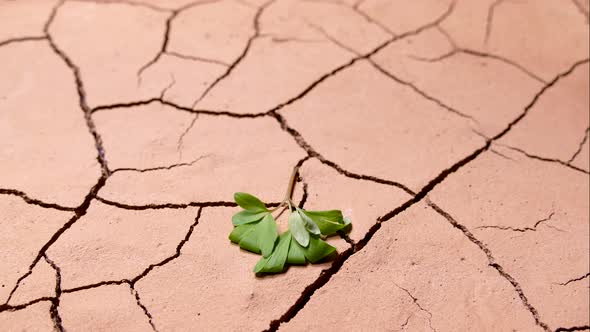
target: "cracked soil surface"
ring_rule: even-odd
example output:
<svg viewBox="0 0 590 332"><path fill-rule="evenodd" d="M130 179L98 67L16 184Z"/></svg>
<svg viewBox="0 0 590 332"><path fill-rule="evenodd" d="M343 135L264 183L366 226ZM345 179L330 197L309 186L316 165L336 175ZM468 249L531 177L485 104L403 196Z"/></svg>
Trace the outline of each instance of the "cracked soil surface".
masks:
<svg viewBox="0 0 590 332"><path fill-rule="evenodd" d="M589 0L428 0L406 1L382 0L95 0L0 0L0 331L590 331L590 231ZM329 240L340 252L331 262L290 268L280 275L255 277L251 269L259 257L230 245L231 217L238 209L232 199L233 191L248 191L271 203L280 201L293 165L299 166L294 198L307 209L341 209L352 217L352 231Z"/></svg>

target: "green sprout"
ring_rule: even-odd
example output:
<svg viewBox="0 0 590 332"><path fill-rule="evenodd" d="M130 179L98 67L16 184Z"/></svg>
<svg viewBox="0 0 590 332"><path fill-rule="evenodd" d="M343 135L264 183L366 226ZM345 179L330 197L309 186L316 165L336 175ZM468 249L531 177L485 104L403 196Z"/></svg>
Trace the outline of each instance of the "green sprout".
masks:
<svg viewBox="0 0 590 332"><path fill-rule="evenodd" d="M251 194L240 192L234 193L234 200L243 210L233 215L232 220L234 227L228 238L242 249L263 255L254 268L254 273L279 273L284 271L287 264L294 265L304 265L308 262L316 263L336 252L336 248L327 243L322 239L336 234L340 230L348 229L351 221L343 216L341 210L315 211L307 211L296 206L291 199L296 177L298 173L298 167L295 167L291 175L288 188L284 198L277 206L269 210L261 200ZM288 230L279 235L275 219L273 213L283 207L283 210L278 213L277 218L286 208L290 213L288 220Z"/></svg>

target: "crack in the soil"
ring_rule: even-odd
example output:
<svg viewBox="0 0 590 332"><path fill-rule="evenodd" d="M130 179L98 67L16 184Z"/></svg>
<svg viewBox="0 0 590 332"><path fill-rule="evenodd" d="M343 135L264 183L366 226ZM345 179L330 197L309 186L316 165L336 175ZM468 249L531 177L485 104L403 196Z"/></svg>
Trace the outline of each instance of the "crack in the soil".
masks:
<svg viewBox="0 0 590 332"><path fill-rule="evenodd" d="M507 156L496 150L491 147L489 149L490 152L495 154L499 156L504 159L514 161L514 159Z"/></svg>
<svg viewBox="0 0 590 332"><path fill-rule="evenodd" d="M188 127L182 132L177 141L177 145L176 149L179 156L179 160L182 160L184 138L193 127L197 119L199 114L195 114Z"/></svg>
<svg viewBox="0 0 590 332"><path fill-rule="evenodd" d="M199 161L212 155L210 154L205 154L187 163L178 163L165 166L161 166L149 168L140 169L136 168L118 168L112 171L112 174L117 173L115 172L130 171L142 173L163 170L169 170L180 167L188 167L192 166Z"/></svg>
<svg viewBox="0 0 590 332"><path fill-rule="evenodd" d="M470 154L443 171L428 183L418 192L412 195L413 197L393 210L378 218L376 223L370 228L362 239L358 241L354 247L346 250L338 255L330 267L322 271L319 277L305 288L294 304L279 318L271 321L266 331L277 331L281 324L288 322L297 315L300 310L307 304L315 292L325 285L340 269L346 260L355 253L363 249L380 228L382 224L424 199L428 193L441 183L450 175L477 158L481 154L489 149L492 143L502 137L527 115L529 111L537 102L543 94L560 80L570 74L576 68L589 60L586 59L575 63L566 71L559 74L552 80L542 87L534 96L530 103L524 108L523 112L509 123L505 129L492 138L486 141L485 145ZM536 324L546 331L550 331L549 327L540 318L536 309L529 303L520 286L513 277L504 271L503 267L496 263L489 249L477 239L473 235L467 228L457 222L447 213L430 201L432 208L447 219L452 225L460 230L485 253L490 261L490 266L494 267L502 276L511 283L518 294L523 304L532 315ZM298 144L307 151L310 158L320 156L303 138L297 131L289 126L283 117L275 112L275 117L285 132L289 133Z"/></svg>
<svg viewBox="0 0 590 332"><path fill-rule="evenodd" d="M302 183L302 190L303 192L302 197L298 204L299 209L303 209L306 202L307 202L308 196L308 183L303 180L300 175L300 181L298 182Z"/></svg>
<svg viewBox="0 0 590 332"><path fill-rule="evenodd" d="M468 119L472 121L476 124L480 123L478 120L471 116L447 105L440 100L427 94L427 93L420 89L411 82L405 81L386 70L378 64L372 59L368 59L369 63L376 69L381 73L387 77L400 84L410 88L415 92L420 95L424 98L436 104L442 108L460 117Z"/></svg>
<svg viewBox="0 0 590 332"><path fill-rule="evenodd" d="M353 58L349 61L318 78L298 94L290 99L275 106L269 110L258 113L237 113L220 110L217 111L213 110L195 109L195 107L187 107L179 105L161 98L152 98L144 100L122 103L117 103L97 106L92 109L91 113L119 108L128 108L146 105L156 102L169 106L181 111L197 114L202 114L218 116L227 116L237 118L252 118L268 116L277 116L277 112L286 106L292 104L305 96L317 86L326 80L362 60L369 58L393 42L419 34L423 31L438 25L451 14L454 8L454 1L445 13L435 20L416 29L397 36L393 37L382 43L369 52ZM229 72L238 64L235 61L230 68ZM228 75L222 76L218 80L225 78ZM260 10L264 9L263 5ZM269 1L266 5L270 4Z"/></svg>
<svg viewBox="0 0 590 332"><path fill-rule="evenodd" d="M102 281L95 283L61 290L61 273L58 277L59 283L56 287L56 292L57 296L53 297L42 297L21 305L13 306L5 304L0 306L0 312L7 310L14 311L24 309L30 305L43 301L50 301L59 304L59 298L62 293L72 293L109 285L117 285L128 284L134 290L135 284L140 280L148 275L154 268L162 266L174 260L180 256L183 246L189 241L194 229L198 224L202 213L203 207L200 207L197 212L197 215L194 222L189 227L186 234L176 247L174 254L164 259L157 263L151 264L142 271L141 273L130 279L112 280ZM47 262L59 272L57 266L53 263ZM146 313L151 321L153 317ZM44 253L42 257L47 257Z"/></svg>
<svg viewBox="0 0 590 332"><path fill-rule="evenodd" d="M6 46L15 43L44 40L48 37L44 36L29 36L27 37L21 37L11 38L6 40L0 41L0 47Z"/></svg>
<svg viewBox="0 0 590 332"><path fill-rule="evenodd" d="M195 1L173 10L171 10L170 14L167 18L165 23L165 27L162 45L160 49L154 58L153 58L141 67L139 69L137 73L138 85L141 85L141 77L144 71L158 61L163 54L170 54L167 50L170 34L172 22L180 13L191 8L201 5L205 5L217 2L220 0L209 0L205 1L199 0L201 1ZM182 58L188 58L185 56L179 56ZM176 56L176 53L170 55ZM199 57L195 57L192 59L196 59Z"/></svg>
<svg viewBox="0 0 590 332"><path fill-rule="evenodd" d="M429 95L424 91L420 89L416 86L410 82L402 80L383 68L379 65L369 56L366 60L376 69L381 73L396 82L400 84L410 88L415 92L419 94L424 98L435 103L446 110L455 114L461 117L466 118L478 123L476 119L445 104L441 101ZM350 47L346 45L327 33L324 29L319 26L313 24L309 22L306 23L319 32L336 45L349 52L354 54L358 57L363 57L360 53Z"/></svg>
<svg viewBox="0 0 590 332"><path fill-rule="evenodd" d="M582 276L575 278L569 280L563 283L558 283L559 285L566 286L569 284L573 282L580 281L589 277L590 276L590 272Z"/></svg>
<svg viewBox="0 0 590 332"><path fill-rule="evenodd" d="M403 331L405 330L410 320L413 315L414 314L410 314L406 319L404 323L400 326L400 330Z"/></svg>
<svg viewBox="0 0 590 332"><path fill-rule="evenodd" d="M360 1L352 5L338 1L322 0L303 0L311 3L315 3L322 2L340 6L350 9L360 16L369 23L374 25L380 28L384 32L390 36L394 36L397 34L392 31L386 26L382 23L369 15L360 8L362 1Z"/></svg>
<svg viewBox="0 0 590 332"><path fill-rule="evenodd" d="M555 213L551 212L548 217L545 218L537 221L534 225L533 227L516 228L514 227L506 226L490 225L486 225L475 227L475 229L495 229L512 231L517 232L521 232L523 233L531 231L535 232L537 231L537 227L545 222L547 222L551 220ZM561 231L563 231L555 227L552 228L556 229ZM551 225L545 225L549 227Z"/></svg>
<svg viewBox="0 0 590 332"><path fill-rule="evenodd" d="M230 201L212 201L200 202L178 203L155 203L151 204L135 205L118 202L106 199L100 196L96 196L96 200L108 205L114 206L122 209L131 210L140 210L163 209L184 209L190 207L235 207L238 205L234 202ZM279 204L267 204L267 206L275 206Z"/></svg>
<svg viewBox="0 0 590 332"><path fill-rule="evenodd" d="M292 104L305 96L321 83L358 62L369 58L383 49L392 43L396 41L416 35L423 31L439 24L451 14L454 9L454 2L452 2L446 12L433 21L422 26L414 30L406 32L406 33L392 37L379 45L369 52L353 58L349 61L327 73L323 75L302 91L297 95L286 101L274 107L265 113L272 115L276 117L278 115L277 112L286 106Z"/></svg>
<svg viewBox="0 0 590 332"><path fill-rule="evenodd" d="M573 3L579 12L585 17L587 25L589 22L590 24L590 16L588 10L587 12L583 5L578 2L578 0L572 0Z"/></svg>
<svg viewBox="0 0 590 332"><path fill-rule="evenodd" d="M136 283L148 275L154 268L163 266L179 257L180 257L183 246L189 241L194 229L198 224L202 213L203 207L200 207L197 212L194 223L191 224L187 232L183 238L178 244L174 254L156 263L148 265L141 273L130 279L101 281L97 283L80 286L62 290L65 293L72 293L80 291L99 287L107 285L114 285L129 284L134 289ZM151 314L148 318L152 319Z"/></svg>
<svg viewBox="0 0 590 332"><path fill-rule="evenodd" d="M451 50L439 56L430 58L411 55L407 56L413 59L419 61L432 63L442 61L458 54L463 54L483 58L487 58L502 62L507 65L512 66L539 83L545 84L548 82L522 65L512 60L499 55L493 54L492 53L474 50L467 48L459 47L449 33L443 28L438 26L436 27L445 37L451 46Z"/></svg>
<svg viewBox="0 0 590 332"><path fill-rule="evenodd" d="M586 325L582 326L564 327L560 327L555 330L555 332L562 332L581 331L586 331L590 330L590 325Z"/></svg>
<svg viewBox="0 0 590 332"><path fill-rule="evenodd" d="M215 79L201 94L193 103L191 107L194 109L199 102L204 99L207 94L221 82L230 75L233 71L241 62L245 58L251 47L255 39L259 38L260 32L260 18L265 9L272 4L276 0L269 0L259 7L256 12L254 17L253 26L254 33L248 40L245 47L239 56L234 60L223 74Z"/></svg>
<svg viewBox="0 0 590 332"><path fill-rule="evenodd" d="M505 0L496 0L489 6L486 21L486 27L484 39L484 45L487 45L491 36L492 30L492 25L496 8Z"/></svg>
<svg viewBox="0 0 590 332"><path fill-rule="evenodd" d="M165 95L168 91L171 88L176 84L176 80L173 74L171 72L170 77L171 75L171 81L161 92L159 96L159 99L165 99Z"/></svg>
<svg viewBox="0 0 590 332"><path fill-rule="evenodd" d="M488 260L489 266L494 268L502 277L511 283L524 305L533 316L535 323L546 331L551 331L546 323L542 322L540 318L537 309L530 304L519 283L509 274L505 270L496 260L492 254L491 250L482 242L475 237L469 230L467 227L459 223L448 213L443 210L437 205L428 199L427 200L428 205L434 209L438 214L442 216L454 227L461 231L469 240L480 248L480 250L484 252Z"/></svg>
<svg viewBox="0 0 590 332"><path fill-rule="evenodd" d="M59 311L60 298L62 293L61 284L61 270L57 264L53 261L44 253L43 257L48 264L52 267L55 272L56 277L55 296L51 301L50 315L54 324L54 327L57 331L64 332L64 327L63 329L62 320Z"/></svg>
<svg viewBox="0 0 590 332"><path fill-rule="evenodd" d="M189 241L194 229L198 224L202 213L203 207L200 207L197 212L197 215L193 224L191 224L184 238L178 244L173 255L166 258L159 262L154 264L150 264L144 271L129 281L132 287L140 280L149 274L154 268L163 266L171 261L175 260L176 258L180 257L183 246Z"/></svg>
<svg viewBox="0 0 590 332"><path fill-rule="evenodd" d="M21 304L15 305L11 305L6 303L2 304L0 304L0 313L6 311L12 312L17 311L28 308L30 306L36 304L40 302L44 302L46 301L51 302L55 300L55 297L41 297Z"/></svg>
<svg viewBox="0 0 590 332"><path fill-rule="evenodd" d="M362 59L367 59L394 41L412 35L417 34L426 29L437 25L451 13L455 3L450 4L449 10L435 21L417 29L395 37L380 45L372 51L355 59L320 78L297 96L265 113L257 114L236 114L228 112L198 111L179 106L156 98L133 103L102 106L92 110L88 107L79 70L64 52L58 48L48 32L51 23L63 1L54 8L44 30L51 47L64 61L73 72L75 79L81 106L84 111L87 124L94 139L103 173L97 184L91 189L80 206L74 209L75 215L55 233L41 249L26 274L19 279L9 296L8 302L22 280L32 273L32 269L41 258L45 256L47 249L68 229L87 212L90 202L95 198L103 203L131 210L141 210L155 208L184 208L190 206L199 206L199 217L203 207L224 206L237 206L232 202L193 202L185 204L152 204L136 206L109 201L98 197L97 193L105 184L110 173L107 166L101 140L94 126L90 114L97 110L148 104L155 101L186 111L235 117L254 117L270 115L276 119L284 131L290 134L293 138L308 154L301 163L310 158L317 158L323 163L337 170L340 174L357 179L392 185L414 195L410 200L379 218L360 241L352 247L339 254L329 268L322 271L316 281L306 287L296 302L279 319L271 321L269 330L276 330L281 323L289 321L305 306L315 292L329 281L333 275L337 273L348 258L362 249L380 228L382 223L394 217L422 199L448 176L473 160L489 148L492 142L502 137L527 114L543 93L561 79L573 71L578 65L588 62L588 60L578 61L567 71L560 74L542 88L525 108L522 114L511 122L504 130L489 140L483 146L442 172L415 194L405 186L396 182L348 172L332 162L325 159L311 147L295 129L289 127L285 119L276 111L304 96L322 81ZM486 253L491 264L504 278L511 282L524 304L533 315L537 324L547 330L547 325L540 321L536 309L529 304L518 283L496 263L490 251L463 226L459 224L449 215L437 207L452 225L460 230ZM188 233L177 247L177 252L172 256L159 263L150 265L142 274L147 275L153 268L167 263L180 255L180 250L189 238L198 220L197 216L195 223L189 229ZM106 281L91 285L68 290L59 290L59 294L97 287L109 284L121 284L126 283L133 285L142 278L141 274L132 280ZM0 312L4 310L16 310L41 301L59 302L59 295L54 298L40 298L19 306L0 305ZM268 2L258 10L255 22L255 29L258 33L258 18ZM241 58L245 56L254 38L250 38L247 46ZM242 59L238 59L223 78L228 76L233 68ZM573 331L578 327L557 329L563 331ZM150 319L149 313L144 311ZM434 203L429 202L433 208Z"/></svg>
<svg viewBox="0 0 590 332"><path fill-rule="evenodd" d="M396 283L392 282L396 287L404 291L412 300L414 304L415 305L420 309L418 310L425 312L428 316L428 320L429 326L432 331L436 331L436 330L432 325L432 318L433 316L431 312L427 310L419 303L417 298L413 295L411 294L409 290L400 286Z"/></svg>
<svg viewBox="0 0 590 332"><path fill-rule="evenodd" d="M108 176L110 172L108 166L103 146L102 140L96 129L95 125L91 117L91 109L86 100L86 94L81 77L80 70L65 53L65 52L58 47L49 31L50 27L54 20L58 10L65 2L65 0L60 0L53 9L45 25L43 30L51 48L57 56L61 58L66 65L71 70L75 80L76 88L79 98L79 105L83 112L86 123L90 133L94 139L96 148L98 153L97 160L101 167L103 175Z"/></svg>
<svg viewBox="0 0 590 332"><path fill-rule="evenodd" d="M8 304L17 289L22 281L31 274L33 269L39 261L40 259L44 257L48 249L58 240L60 236L79 220L83 216L86 214L91 202L96 196L97 192L105 185L107 176L103 174L95 185L94 185L86 196L81 205L74 210L74 215L58 230L51 237L41 248L33 261L29 266L28 271L21 276L17 281L15 285L9 294L8 298L4 304Z"/></svg>
<svg viewBox="0 0 590 332"><path fill-rule="evenodd" d="M545 162L549 162L558 164L579 172L581 172L586 174L590 174L590 171L585 170L576 166L570 164L559 159L543 157L532 154L522 149L512 146L504 144L498 144L500 145L515 151L529 158Z"/></svg>
<svg viewBox="0 0 590 332"><path fill-rule="evenodd" d="M25 193L19 190L11 189L0 188L0 195L11 195L19 197L28 204L35 205L45 208L49 208L58 210L63 211L75 211L75 207L70 207L64 206L54 203L43 202L43 201L30 197Z"/></svg>
<svg viewBox="0 0 590 332"><path fill-rule="evenodd" d="M231 65L227 63L220 60L207 58L191 55L182 54L178 52L174 51L169 51L168 49L165 53L165 54L171 56L186 60L198 62L204 62L219 65L226 67L230 66Z"/></svg>
<svg viewBox="0 0 590 332"><path fill-rule="evenodd" d="M201 114L215 116L224 116L236 118L254 118L268 116L266 113L236 113L225 111L219 111L200 109L194 109L176 104L176 103L159 98L151 98L149 99L123 103L118 103L98 106L92 109L91 113L102 111L118 109L119 108L131 108L139 106L143 106L155 103L171 107L177 110L194 114Z"/></svg>
<svg viewBox="0 0 590 332"><path fill-rule="evenodd" d="M585 143L589 140L588 139L590 132L590 127L588 127L585 132L585 134L577 149L570 159L566 163L571 165L571 164L575 159L581 152Z"/></svg>
<svg viewBox="0 0 590 332"><path fill-rule="evenodd" d="M145 305L141 302L141 299L138 292L134 287L133 285L130 285L130 289L131 293L134 297L136 300L136 304L141 308L144 313L144 315L148 318L148 322L152 328L154 332L158 332L153 322L153 318L152 316Z"/></svg>
<svg viewBox="0 0 590 332"><path fill-rule="evenodd" d="M546 91L552 87L559 81L573 72L578 67L585 64L590 62L590 59L586 59L577 61L573 64L565 71L557 75L550 81L543 86L541 90L537 92L531 102L525 106L524 112L519 115L519 116L509 123L507 127L501 132L496 135L492 140L497 140L502 137L511 130L513 126L520 122L528 113L531 108L536 104L538 100Z"/></svg>
<svg viewBox="0 0 590 332"><path fill-rule="evenodd" d="M354 4L351 8L359 15L363 17L366 21L371 23L377 26L381 29L388 34L392 36L396 36L396 33L391 30L381 22L378 20L372 17L360 8L361 4L362 4L363 0L361 0Z"/></svg>
<svg viewBox="0 0 590 332"><path fill-rule="evenodd" d="M171 9L170 9L153 5L148 3L143 2L139 2L128 0L70 0L68 1L89 2L94 3L99 5L102 4L123 4L136 7L141 7L150 9L155 11L162 12L169 12L173 10Z"/></svg>
<svg viewBox="0 0 590 332"><path fill-rule="evenodd" d="M305 23L314 30L318 32L322 35L329 41L333 43L348 52L353 54L357 57L361 56L361 53L346 45L335 38L328 33L322 27L311 22L306 20L304 20Z"/></svg>
<svg viewBox="0 0 590 332"><path fill-rule="evenodd" d="M364 180L396 187L412 195L415 193L412 190L400 183L394 181L383 179L369 175L359 174L346 170L334 162L329 160L324 157L308 144L299 132L293 128L289 126L285 118L279 113L273 113L273 115L281 127L283 131L287 132L308 155L308 158L317 158L321 163L330 167L337 171L338 173L347 177L359 180Z"/></svg>

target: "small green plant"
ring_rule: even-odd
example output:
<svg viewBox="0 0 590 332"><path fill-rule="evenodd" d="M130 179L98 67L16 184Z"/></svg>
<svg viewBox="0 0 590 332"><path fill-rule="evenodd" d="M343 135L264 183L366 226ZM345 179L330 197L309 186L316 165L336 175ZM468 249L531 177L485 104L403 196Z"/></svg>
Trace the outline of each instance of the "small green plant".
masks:
<svg viewBox="0 0 590 332"><path fill-rule="evenodd" d="M243 210L233 215L232 222L235 227L228 237L231 241L238 244L240 248L263 255L254 268L254 273L279 273L284 271L287 264L296 265L303 265L309 262L316 263L336 252L336 248L322 240L350 226L350 220L343 217L341 210L315 211L307 211L296 206L291 199L292 194L298 170L296 166L293 171L285 197L276 207L270 209L258 198L248 193L238 192L234 194L235 201ZM289 211L288 224L288 230L279 235L273 213L282 208L277 217L286 209Z"/></svg>

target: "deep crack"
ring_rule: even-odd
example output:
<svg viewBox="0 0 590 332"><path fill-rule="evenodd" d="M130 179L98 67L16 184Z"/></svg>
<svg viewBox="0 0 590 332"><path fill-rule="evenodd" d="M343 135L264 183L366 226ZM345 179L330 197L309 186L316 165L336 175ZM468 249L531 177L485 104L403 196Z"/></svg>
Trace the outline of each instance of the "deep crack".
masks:
<svg viewBox="0 0 590 332"><path fill-rule="evenodd" d="M52 267L55 272L56 277L55 296L51 301L50 315L54 324L54 328L58 331L63 332L64 330L61 317L59 314L59 310L60 298L62 293L61 286L61 270L57 264L50 259L48 257L45 253L43 256L46 262Z"/></svg>
<svg viewBox="0 0 590 332"><path fill-rule="evenodd" d="M463 225L459 223L448 213L443 210L437 205L428 199L427 201L428 205L434 209L438 214L442 216L454 227L461 231L469 240L480 248L486 255L490 266L494 268L501 276L511 283L524 305L532 315L537 325L544 329L546 331L551 331L546 323L544 323L540 318L537 309L530 304L520 285L511 275L506 272L502 266L497 263L490 250L486 245L479 240Z"/></svg>
<svg viewBox="0 0 590 332"><path fill-rule="evenodd" d="M75 207L70 207L64 206L54 203L43 202L43 201L30 197L25 193L21 191L13 189L8 189L0 188L0 195L11 195L19 197L28 204L35 205L45 208L49 208L58 210L63 211L75 211Z"/></svg>
<svg viewBox="0 0 590 332"><path fill-rule="evenodd" d="M326 284L340 269L346 260L353 254L362 250L381 227L382 223L391 219L422 200L432 190L449 176L478 157L482 153L488 150L493 142L501 138L526 116L528 112L537 102L542 95L562 78L570 74L574 69L589 60L575 62L567 71L559 74L542 88L533 98L520 115L507 124L505 129L492 138L486 141L485 145L465 157L441 172L410 199L393 210L378 218L376 223L370 228L362 239L352 248L346 250L337 256L330 268L323 270L319 277L312 283L307 286L293 305L279 318L271 321L267 331L276 331L282 323L289 322L309 301L315 292ZM518 294L523 304L532 315L537 325L541 327L546 331L550 331L546 323L541 321L537 311L528 301L521 288L514 278L504 271L503 267L496 263L488 248L475 238L472 233L463 226L455 221L452 217L437 206L429 202L434 209L448 220L455 227L459 229L486 254L490 262L490 266L494 267L501 275L511 283ZM298 144L308 152L309 157L318 157L319 155L303 138L296 130L289 126L284 118L275 112L275 117L283 130L291 135Z"/></svg>
<svg viewBox="0 0 590 332"><path fill-rule="evenodd" d="M131 293L134 297L136 300L137 305L141 308L145 315L148 319L148 322L154 331L158 331L155 326L153 322L153 318L152 316L145 305L141 302L141 299L138 292L134 287L133 285L130 285L130 289Z"/></svg>
<svg viewBox="0 0 590 332"><path fill-rule="evenodd" d="M107 176L106 175L102 175L86 196L81 205L74 210L74 215L58 230L51 237L41 248L33 261L29 266L28 271L19 278L11 291L5 304L9 303L9 302L22 281L31 274L33 269L39 261L39 260L45 256L47 250L58 240L60 236L77 222L80 218L86 214L91 202L96 196L97 192L105 185Z"/></svg>
<svg viewBox="0 0 590 332"><path fill-rule="evenodd" d="M103 175L108 176L110 172L106 160L102 140L96 129L95 125L91 117L91 109L86 100L86 94L81 77L80 70L64 52L57 45L53 39L49 31L51 25L59 9L66 0L61 0L53 9L49 18L44 27L44 33L46 34L49 44L52 49L63 61L70 69L74 76L77 91L79 98L79 107L83 110L86 123L90 133L94 139L96 148L98 153L97 160L101 167Z"/></svg>
<svg viewBox="0 0 590 332"><path fill-rule="evenodd" d="M163 209L184 209L190 207L235 207L238 205L234 202L230 201L212 201L200 202L178 203L160 203L137 205L127 204L109 200L99 196L95 198L102 203L113 206L123 209L132 210L140 210ZM271 204L266 204L269 206L274 206Z"/></svg>
<svg viewBox="0 0 590 332"><path fill-rule="evenodd" d="M590 325L586 325L582 326L564 327L560 327L555 330L555 332L563 332L582 331L586 331L590 330Z"/></svg>

